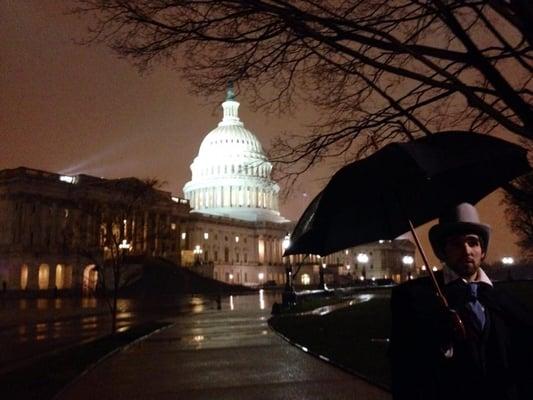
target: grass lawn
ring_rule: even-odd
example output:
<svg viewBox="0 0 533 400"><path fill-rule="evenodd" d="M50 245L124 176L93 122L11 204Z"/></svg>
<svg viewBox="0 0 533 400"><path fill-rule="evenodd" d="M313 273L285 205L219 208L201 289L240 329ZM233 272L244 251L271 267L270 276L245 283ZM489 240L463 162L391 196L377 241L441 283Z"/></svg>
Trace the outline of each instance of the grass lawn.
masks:
<svg viewBox="0 0 533 400"><path fill-rule="evenodd" d="M294 313L281 314L270 319L270 323L273 328L296 343L306 347L312 352L323 355L344 367L366 377L371 381L386 387L390 386L390 372L387 357L388 339L390 334L390 311L389 307L390 289L376 291L369 291L370 300L323 315L309 314L297 314L314 307L318 307L336 302L330 298L319 301L315 300L294 309ZM533 309L533 281L498 282L498 284Z"/></svg>

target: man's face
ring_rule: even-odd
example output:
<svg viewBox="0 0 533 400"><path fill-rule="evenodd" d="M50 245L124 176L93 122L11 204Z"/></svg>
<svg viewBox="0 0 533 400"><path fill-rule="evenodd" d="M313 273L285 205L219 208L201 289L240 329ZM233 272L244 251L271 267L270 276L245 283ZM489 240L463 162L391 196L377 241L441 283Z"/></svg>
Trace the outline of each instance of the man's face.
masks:
<svg viewBox="0 0 533 400"><path fill-rule="evenodd" d="M482 249L480 240L478 235L474 234L456 234L448 237L445 242L444 249L444 253L446 265L454 271L458 275L463 278L468 279L474 276L477 272L485 255Z"/></svg>

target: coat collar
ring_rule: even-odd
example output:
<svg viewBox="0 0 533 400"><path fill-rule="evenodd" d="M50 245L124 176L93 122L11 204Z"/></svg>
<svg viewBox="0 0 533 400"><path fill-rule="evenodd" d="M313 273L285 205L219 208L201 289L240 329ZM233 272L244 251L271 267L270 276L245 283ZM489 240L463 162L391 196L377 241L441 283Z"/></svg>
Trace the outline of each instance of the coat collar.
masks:
<svg viewBox="0 0 533 400"><path fill-rule="evenodd" d="M459 277L454 271L444 264L443 269L443 274L444 284L446 285L459 279L462 279L466 283L474 282L479 283L484 283L488 285L493 286L492 281L488 277L482 268L479 268L478 272L473 280L469 282L464 279Z"/></svg>

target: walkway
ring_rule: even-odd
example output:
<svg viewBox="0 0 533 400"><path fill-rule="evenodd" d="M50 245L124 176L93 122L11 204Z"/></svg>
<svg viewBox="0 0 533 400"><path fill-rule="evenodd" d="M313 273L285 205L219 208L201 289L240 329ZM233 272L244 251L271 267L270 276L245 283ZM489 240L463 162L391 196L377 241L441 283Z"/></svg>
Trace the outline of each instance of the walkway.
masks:
<svg viewBox="0 0 533 400"><path fill-rule="evenodd" d="M204 309L201 305L192 315L176 318L172 327L157 333L102 362L63 391L58 398L63 400L68 399L185 399L189 400L204 399L269 399L331 399L372 400L391 399L389 394L371 385L305 353L289 344L269 329L267 322L273 298L261 295L231 297L222 303L222 310L216 310L214 304Z"/></svg>

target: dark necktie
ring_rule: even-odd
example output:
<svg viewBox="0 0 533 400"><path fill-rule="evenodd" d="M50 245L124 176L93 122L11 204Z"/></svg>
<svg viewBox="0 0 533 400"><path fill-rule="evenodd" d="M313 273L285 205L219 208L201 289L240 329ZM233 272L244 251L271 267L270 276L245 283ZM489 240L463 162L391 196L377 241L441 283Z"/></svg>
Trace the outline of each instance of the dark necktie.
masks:
<svg viewBox="0 0 533 400"><path fill-rule="evenodd" d="M477 283L470 283L467 285L468 295L466 306L466 309L471 313L472 319L476 329L480 332L482 332L485 326L486 321L486 317L485 313L484 308L478 300L478 289L479 287Z"/></svg>

